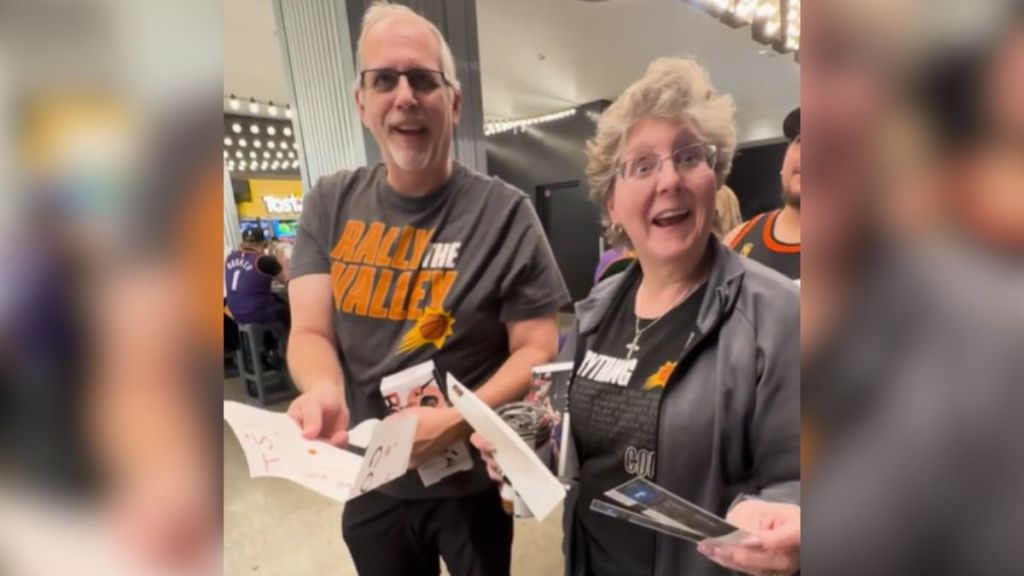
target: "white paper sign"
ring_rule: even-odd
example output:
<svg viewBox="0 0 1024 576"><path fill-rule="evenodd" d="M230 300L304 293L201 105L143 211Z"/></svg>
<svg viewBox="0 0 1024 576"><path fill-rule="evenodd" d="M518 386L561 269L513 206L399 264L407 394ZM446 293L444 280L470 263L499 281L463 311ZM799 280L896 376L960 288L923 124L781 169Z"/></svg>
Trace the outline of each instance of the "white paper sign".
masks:
<svg viewBox="0 0 1024 576"><path fill-rule="evenodd" d="M453 405L476 431L495 447L494 458L516 492L526 504L535 518L542 520L565 498L566 492L565 488L535 453L504 420L471 391L460 384L450 373L447 377L449 393Z"/></svg>
<svg viewBox="0 0 1024 576"><path fill-rule="evenodd" d="M366 420L350 431L350 443L354 446L366 446L366 458L319 440L308 440L302 437L300 427L286 414L273 412L226 400L224 407L224 417L239 440L248 465L251 478L270 476L287 479L335 500L342 502L371 490L404 474L408 466L416 428L416 417L391 418L386 421Z"/></svg>

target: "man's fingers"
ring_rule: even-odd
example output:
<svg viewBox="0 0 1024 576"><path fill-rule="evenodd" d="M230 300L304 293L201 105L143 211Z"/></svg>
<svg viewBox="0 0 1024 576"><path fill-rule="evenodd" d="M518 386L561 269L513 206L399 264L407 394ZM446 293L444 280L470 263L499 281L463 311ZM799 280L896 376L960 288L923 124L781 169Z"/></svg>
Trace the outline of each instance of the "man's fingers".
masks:
<svg viewBox="0 0 1024 576"><path fill-rule="evenodd" d="M494 446L478 433L473 433L470 437L471 443L482 453L486 453L488 454L494 451Z"/></svg>
<svg viewBox="0 0 1024 576"><path fill-rule="evenodd" d="M336 433L332 434L328 441L331 444L343 448L347 446L348 442L348 431L343 429L335 432Z"/></svg>
<svg viewBox="0 0 1024 576"><path fill-rule="evenodd" d="M302 424L301 407L297 401L293 401L289 406L287 411L287 415L298 425L301 430Z"/></svg>
<svg viewBox="0 0 1024 576"><path fill-rule="evenodd" d="M489 477L493 480L500 483L504 481L503 473L499 466L492 461L488 462L486 467Z"/></svg>
<svg viewBox="0 0 1024 576"><path fill-rule="evenodd" d="M475 433L470 436L471 443L479 450L482 459L486 465L487 471L490 478L497 482L503 482L503 475L494 458L494 446L479 434Z"/></svg>
<svg viewBox="0 0 1024 576"><path fill-rule="evenodd" d="M320 406L311 402L307 402L302 405L301 412L301 418L302 434L304 438L309 439L315 438L319 435L322 428L322 416Z"/></svg>

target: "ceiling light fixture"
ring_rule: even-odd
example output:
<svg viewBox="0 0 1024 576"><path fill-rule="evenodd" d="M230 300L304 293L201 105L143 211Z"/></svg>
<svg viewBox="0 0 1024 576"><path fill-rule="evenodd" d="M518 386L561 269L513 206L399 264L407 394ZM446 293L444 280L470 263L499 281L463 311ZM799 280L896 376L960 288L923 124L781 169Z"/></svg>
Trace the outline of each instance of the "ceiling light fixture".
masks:
<svg viewBox="0 0 1024 576"><path fill-rule="evenodd" d="M514 131L522 132L527 127L551 122L569 117L575 115L577 111L576 107L562 111L538 116L515 119L496 119L485 122L484 131L485 136L489 136L505 132Z"/></svg>
<svg viewBox="0 0 1024 576"><path fill-rule="evenodd" d="M800 39L800 0L683 0L683 2L692 5L733 28L751 27L751 35L754 40L780 53L794 52L794 57L799 63Z"/></svg>

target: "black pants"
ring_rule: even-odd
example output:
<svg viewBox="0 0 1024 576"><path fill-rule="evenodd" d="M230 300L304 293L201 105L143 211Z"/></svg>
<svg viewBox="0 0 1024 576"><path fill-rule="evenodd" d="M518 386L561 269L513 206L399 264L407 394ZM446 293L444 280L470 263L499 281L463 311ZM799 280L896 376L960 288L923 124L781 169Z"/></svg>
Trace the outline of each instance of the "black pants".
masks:
<svg viewBox="0 0 1024 576"><path fill-rule="evenodd" d="M405 500L393 498L374 491L355 498L345 505L342 520L343 536L360 576L437 576L440 572L439 555L453 576L508 576L510 572L513 520L502 508L497 488L468 496L422 500Z"/></svg>

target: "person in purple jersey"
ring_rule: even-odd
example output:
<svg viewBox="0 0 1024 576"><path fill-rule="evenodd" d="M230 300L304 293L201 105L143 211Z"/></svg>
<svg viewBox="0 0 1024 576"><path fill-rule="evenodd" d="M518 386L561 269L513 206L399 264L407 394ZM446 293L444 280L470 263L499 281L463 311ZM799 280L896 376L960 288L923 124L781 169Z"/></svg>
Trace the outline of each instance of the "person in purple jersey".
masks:
<svg viewBox="0 0 1024 576"><path fill-rule="evenodd" d="M261 228L251 228L243 231L243 241L237 250L230 253L225 262L225 282L227 307L238 324L269 323L285 319L279 311L281 307L271 292L272 279L286 285L288 280L287 273L276 257L264 253L268 243Z"/></svg>

